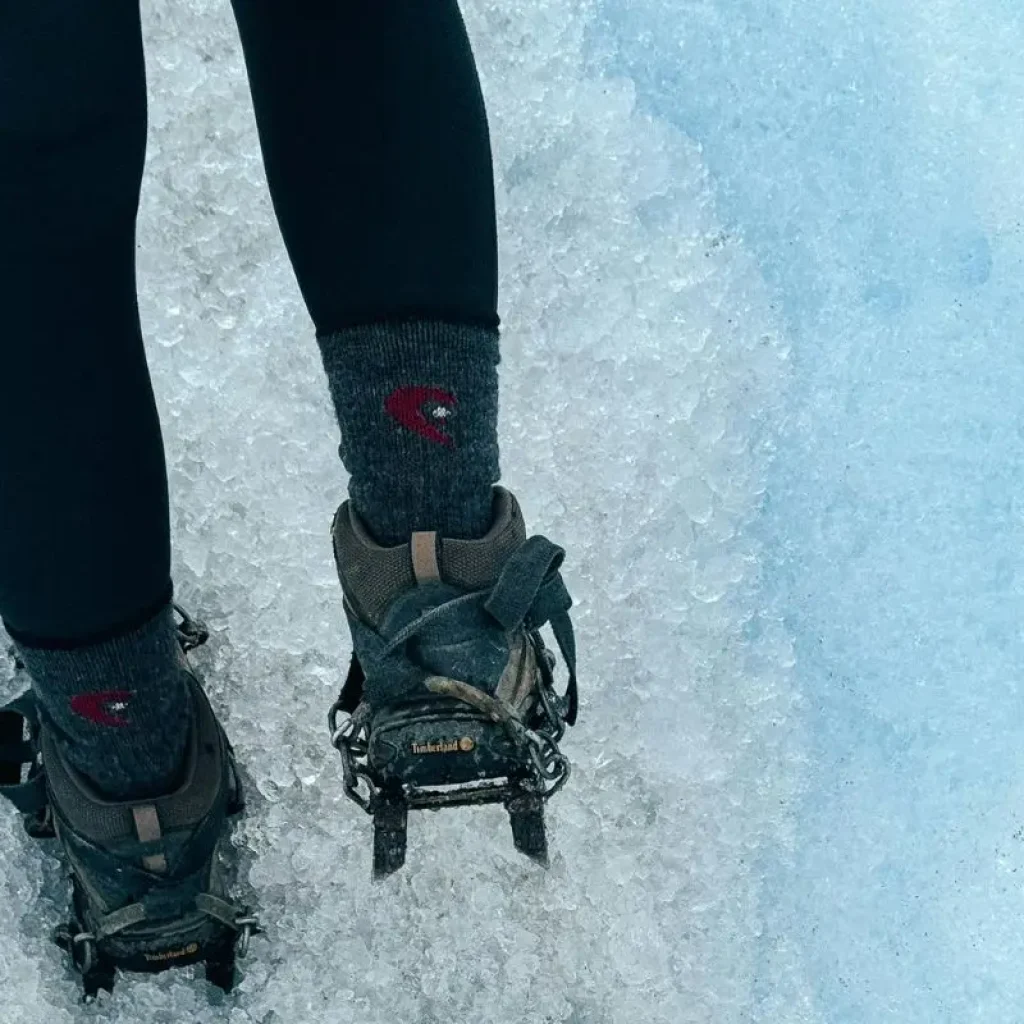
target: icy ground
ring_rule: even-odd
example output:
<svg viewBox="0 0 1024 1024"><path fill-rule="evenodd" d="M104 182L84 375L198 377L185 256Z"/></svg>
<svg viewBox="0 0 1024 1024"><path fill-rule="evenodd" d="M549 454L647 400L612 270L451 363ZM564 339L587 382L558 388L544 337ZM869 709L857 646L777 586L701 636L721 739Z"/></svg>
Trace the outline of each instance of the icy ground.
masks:
<svg viewBox="0 0 1024 1024"><path fill-rule="evenodd" d="M575 779L549 808L556 858L548 875L516 858L499 810L415 817L407 870L381 887L369 883L369 823L346 799L323 721L347 662L347 638L326 530L346 485L314 338L271 212L237 38L226 0L151 0L143 4L152 94L149 163L140 216L139 295L171 463L178 593L216 632L196 660L258 791L237 839L269 933L255 943L238 993L220 1002L180 973L122 981L114 998L84 1012L48 930L65 909L59 869L30 846L11 812L0 816L0 1018L6 1022L309 1024L458 1021L596 1024L957 1024L1024 1020L1021 714L1024 376L1021 222L1024 28L1017 4L999 0L544 0L465 0L494 131L505 321L501 436L505 481L522 496L530 527L565 545L581 656L582 718L568 743Z"/></svg>

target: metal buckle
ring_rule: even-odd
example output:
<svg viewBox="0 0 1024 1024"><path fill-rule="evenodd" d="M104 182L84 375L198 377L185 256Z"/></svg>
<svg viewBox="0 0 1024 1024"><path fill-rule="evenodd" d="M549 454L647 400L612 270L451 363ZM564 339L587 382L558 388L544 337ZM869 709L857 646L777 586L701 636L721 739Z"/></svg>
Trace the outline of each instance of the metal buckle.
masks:
<svg viewBox="0 0 1024 1024"><path fill-rule="evenodd" d="M247 954L252 936L262 932L258 918L254 915L239 916L234 923L238 933L236 940L236 952L239 958L244 958Z"/></svg>
<svg viewBox="0 0 1024 1024"><path fill-rule="evenodd" d="M74 967L81 975L88 975L95 964L97 947L95 935L91 932L85 931L72 931L73 924L59 926L55 931L53 937L55 943L61 948L67 951Z"/></svg>
<svg viewBox="0 0 1024 1024"><path fill-rule="evenodd" d="M373 814L380 787L368 765L369 735L365 710L358 708L352 714L342 711L340 698L331 708L328 717L332 745L338 750L342 761L344 783L346 794L368 814ZM360 779L365 780L369 793L365 796L359 791ZM347 714L346 720L339 726L338 719L340 714Z"/></svg>

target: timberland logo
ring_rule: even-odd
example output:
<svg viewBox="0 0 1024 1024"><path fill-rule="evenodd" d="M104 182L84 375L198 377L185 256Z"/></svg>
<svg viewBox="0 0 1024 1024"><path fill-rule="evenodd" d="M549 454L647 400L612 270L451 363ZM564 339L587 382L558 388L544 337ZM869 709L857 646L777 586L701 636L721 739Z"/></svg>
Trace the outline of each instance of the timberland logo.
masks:
<svg viewBox="0 0 1024 1024"><path fill-rule="evenodd" d="M418 755L469 752L475 748L475 741L469 737L463 737L456 740L442 740L431 743L412 743L412 752Z"/></svg>
<svg viewBox="0 0 1024 1024"><path fill-rule="evenodd" d="M146 960L152 962L161 962L176 959L187 956L193 955L198 952L199 948L198 943L193 942L180 949L152 954L148 953L144 954Z"/></svg>

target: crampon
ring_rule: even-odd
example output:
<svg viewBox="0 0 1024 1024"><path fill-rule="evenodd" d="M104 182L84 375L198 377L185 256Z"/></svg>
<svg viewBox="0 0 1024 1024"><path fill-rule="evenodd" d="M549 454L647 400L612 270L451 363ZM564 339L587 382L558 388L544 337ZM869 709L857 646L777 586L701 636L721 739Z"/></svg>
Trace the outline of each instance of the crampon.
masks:
<svg viewBox="0 0 1024 1024"><path fill-rule="evenodd" d="M346 794L373 818L373 877L380 881L401 868L406 859L408 811L496 803L503 804L508 813L515 848L545 868L549 862L544 810L546 801L563 787L570 777L570 762L558 747L568 724L575 722L575 687L565 696L556 695L553 679L554 655L545 647L538 631L525 635L533 656L524 659L529 667L535 667L534 678L517 681L518 690L491 695L453 679L429 677L425 686L436 695L408 701L373 712L361 696L365 676L355 655L346 682L328 717L332 742L341 755Z"/></svg>

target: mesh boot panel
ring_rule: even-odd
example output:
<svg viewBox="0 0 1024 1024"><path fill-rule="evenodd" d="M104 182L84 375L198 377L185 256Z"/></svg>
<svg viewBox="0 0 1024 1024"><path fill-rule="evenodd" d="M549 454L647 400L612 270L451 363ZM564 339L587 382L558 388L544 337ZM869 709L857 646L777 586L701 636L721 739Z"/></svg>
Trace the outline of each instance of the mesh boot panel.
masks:
<svg viewBox="0 0 1024 1024"><path fill-rule="evenodd" d="M491 529L481 540L442 539L440 546L440 565L442 577L448 582L467 590L476 590L490 586L495 582L508 558L526 539L526 529L519 504L512 493L502 488L495 488L494 519Z"/></svg>
<svg viewBox="0 0 1024 1024"><path fill-rule="evenodd" d="M379 629L387 609L403 593L416 585L410 543L392 547L383 547L377 544L362 525L350 502L346 501L336 515L333 530L335 556L344 593L358 616L375 629ZM510 491L495 486L494 511L495 519L487 535L479 540L442 539L439 545L439 563L442 579L465 590L478 590L495 583L507 558L526 540L526 530L519 504Z"/></svg>
<svg viewBox="0 0 1024 1024"><path fill-rule="evenodd" d="M363 527L350 503L346 501L338 511L333 528L335 558L344 594L359 617L377 629L388 607L397 595L415 585L409 544L387 548L377 545Z"/></svg>

